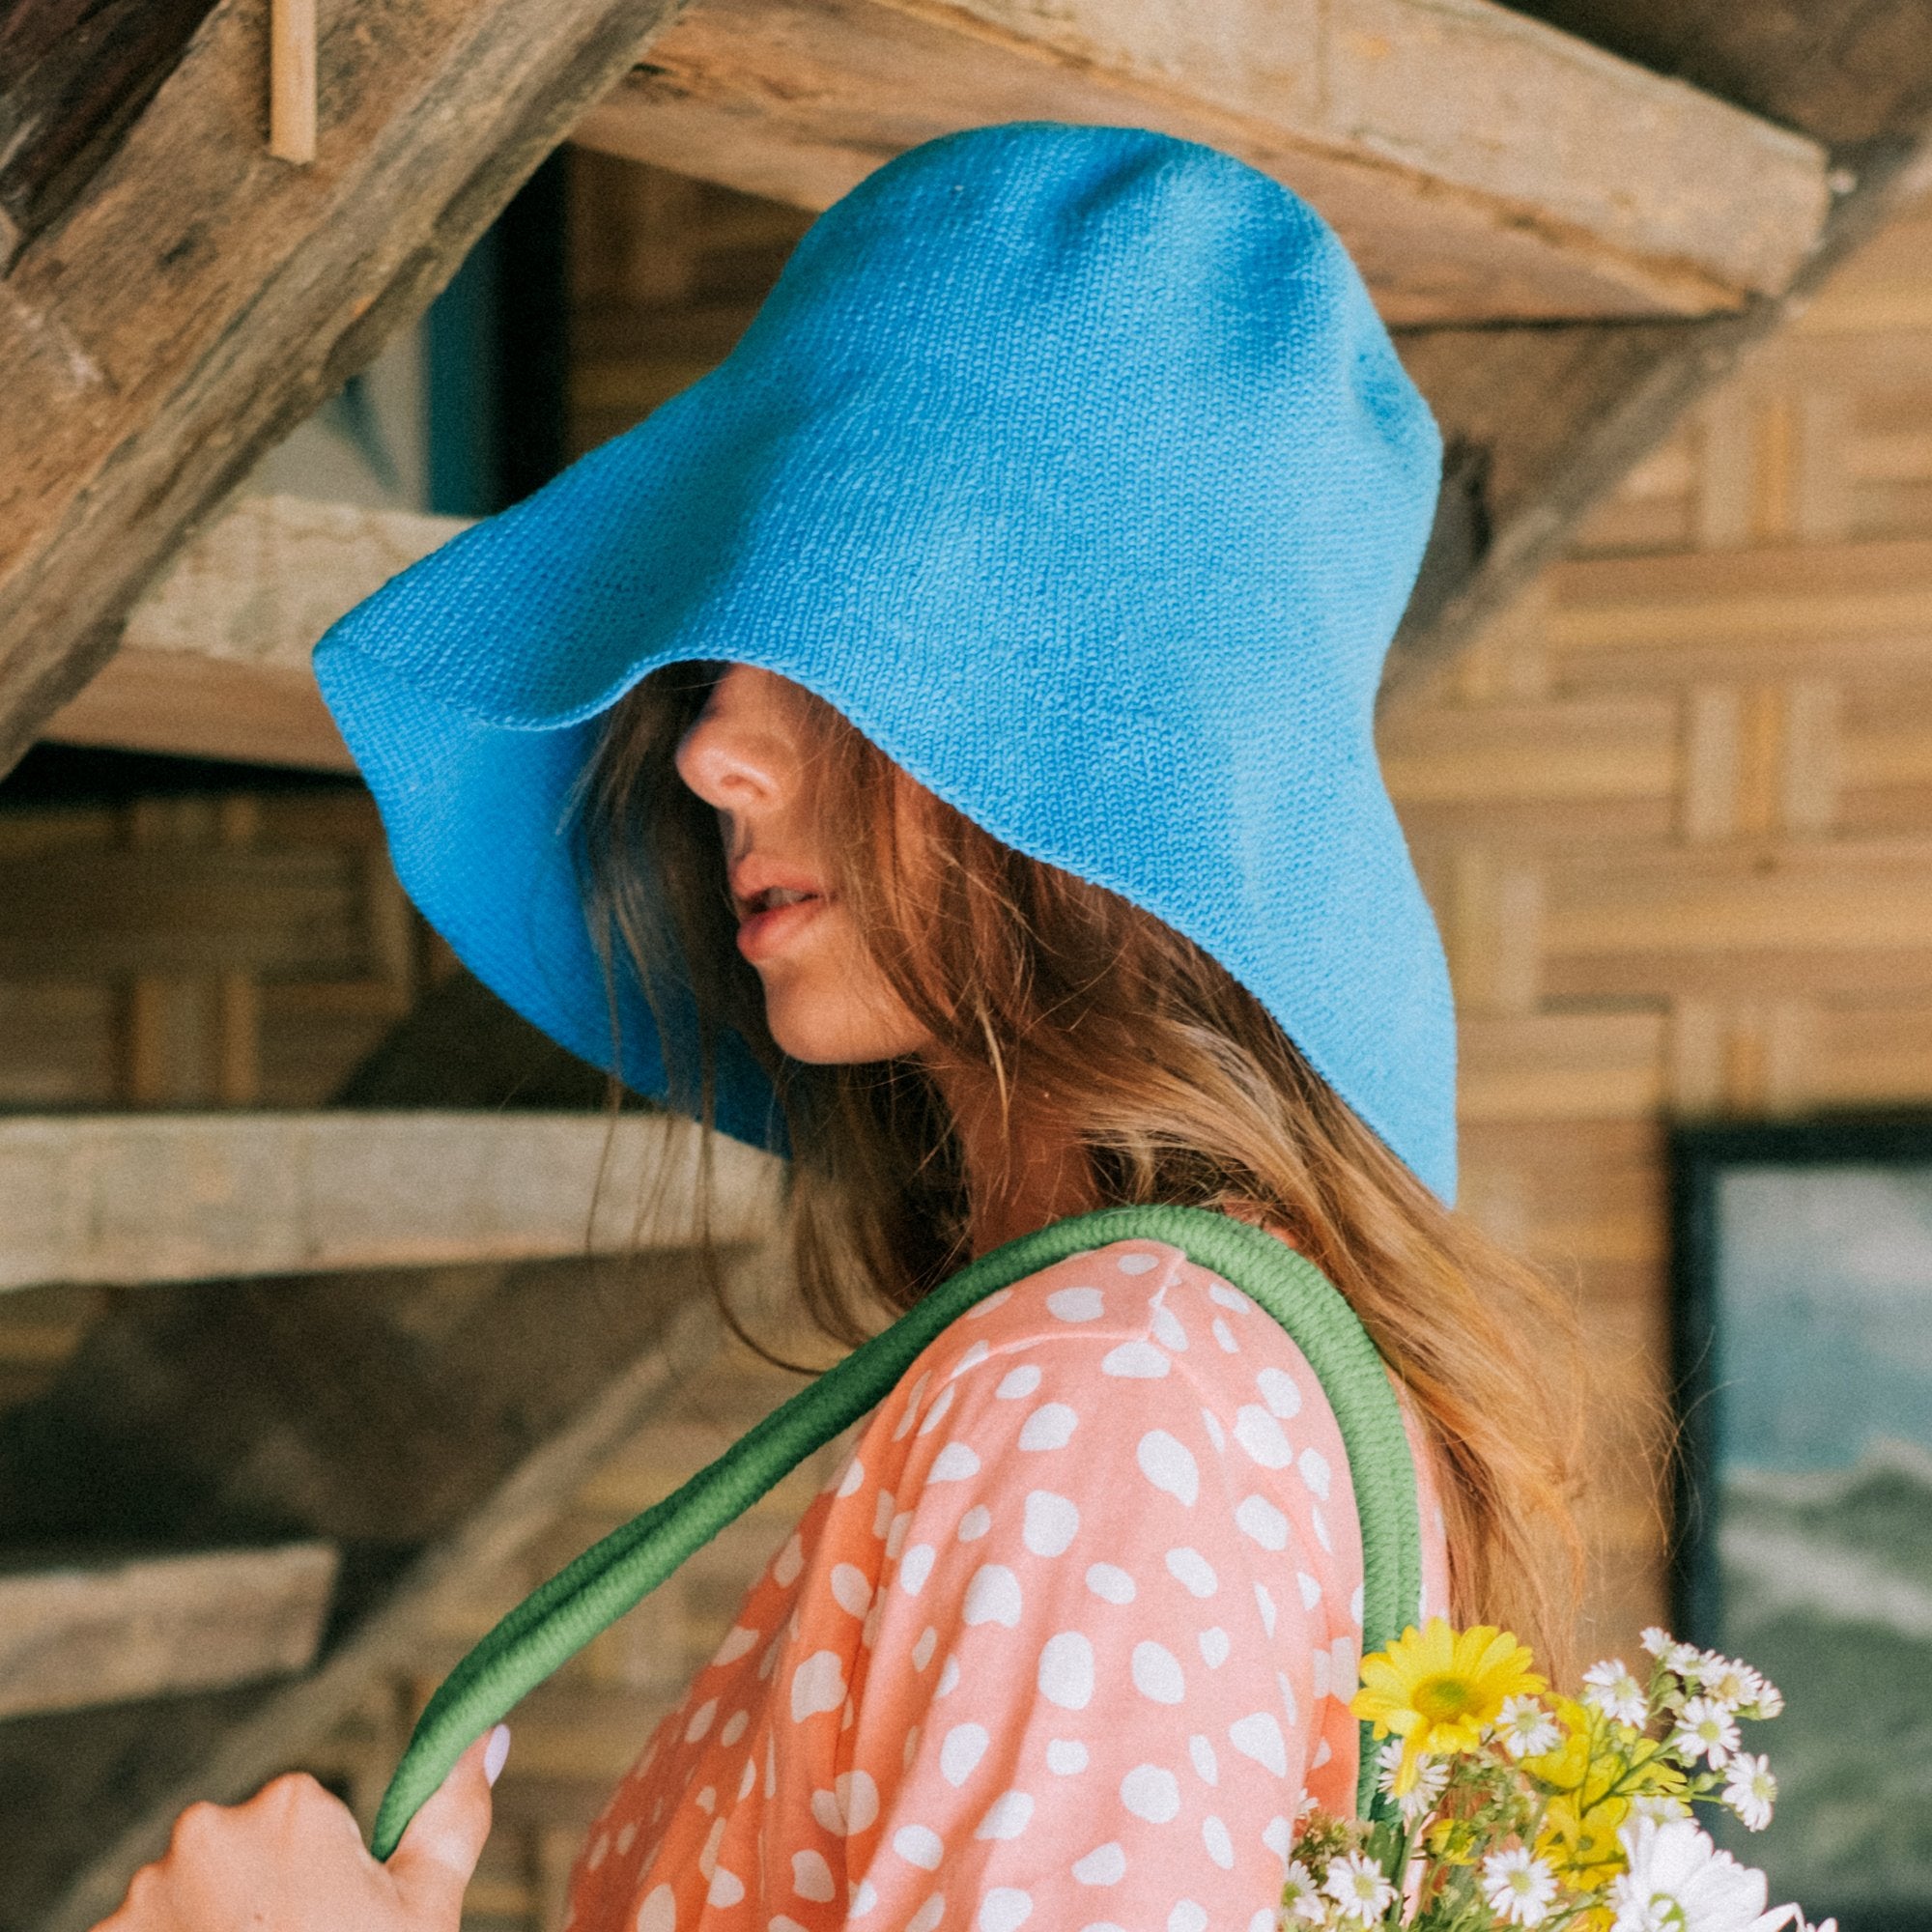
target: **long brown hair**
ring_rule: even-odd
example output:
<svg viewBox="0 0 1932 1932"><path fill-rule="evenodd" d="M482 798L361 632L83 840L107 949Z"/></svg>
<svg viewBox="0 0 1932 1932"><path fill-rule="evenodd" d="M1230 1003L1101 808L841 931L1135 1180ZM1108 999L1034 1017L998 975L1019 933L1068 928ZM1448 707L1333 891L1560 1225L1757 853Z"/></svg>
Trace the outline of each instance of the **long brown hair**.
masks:
<svg viewBox="0 0 1932 1932"><path fill-rule="evenodd" d="M1567 1309L1541 1277L1438 1201L1321 1080L1259 1002L1201 949L1122 896L1009 848L916 783L826 702L787 685L811 752L810 789L828 861L889 982L948 1058L988 1067L1007 1105L1023 1082L1030 1118L1084 1147L1100 1205L1163 1202L1247 1210L1282 1229L1350 1301L1410 1396L1438 1457L1457 1620L1506 1622L1560 1668L1578 1559L1572 1519L1576 1354ZM952 1121L922 1061L807 1066L771 1041L757 976L737 952L717 816L675 778L673 753L723 667L686 664L656 671L613 709L583 790L586 901L611 968L635 970L655 1005L685 984L696 993L703 1046L692 1065L670 1067L673 1101L710 1123L716 1043L735 1028L770 1074L789 1131L796 1279L808 1313L826 1335L849 1345L926 1293L968 1259L968 1203Z"/></svg>

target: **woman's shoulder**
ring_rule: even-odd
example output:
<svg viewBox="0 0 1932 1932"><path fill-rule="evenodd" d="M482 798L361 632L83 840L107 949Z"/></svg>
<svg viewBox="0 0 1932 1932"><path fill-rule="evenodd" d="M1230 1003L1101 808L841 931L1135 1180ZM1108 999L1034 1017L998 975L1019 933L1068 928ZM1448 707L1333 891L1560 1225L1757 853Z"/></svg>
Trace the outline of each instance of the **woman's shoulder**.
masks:
<svg viewBox="0 0 1932 1932"><path fill-rule="evenodd" d="M1269 1467L1292 1456L1279 1425L1293 1418L1328 1411L1327 1395L1293 1338L1236 1284L1166 1241L1128 1237L1069 1256L997 1291L955 1320L911 1364L879 1414L891 1439L907 1443L942 1431L947 1417L969 1392L1000 1402L1022 1401L1052 1382L1062 1392L1076 1379L1092 1402L1127 1397L1135 1386L1178 1378L1236 1441ZM1053 1433L1050 1417L1036 1426L1037 1437ZM1309 1466L1326 1462L1318 1450Z"/></svg>

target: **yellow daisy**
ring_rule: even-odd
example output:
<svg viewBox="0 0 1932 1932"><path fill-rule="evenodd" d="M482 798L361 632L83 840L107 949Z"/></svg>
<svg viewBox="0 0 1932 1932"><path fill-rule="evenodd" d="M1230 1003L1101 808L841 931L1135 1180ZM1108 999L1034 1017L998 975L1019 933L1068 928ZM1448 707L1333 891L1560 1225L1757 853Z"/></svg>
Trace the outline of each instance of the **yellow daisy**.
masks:
<svg viewBox="0 0 1932 1932"><path fill-rule="evenodd" d="M1373 1722L1376 1737L1401 1736L1405 1747L1391 1789L1399 1797L1413 1787L1423 1757L1472 1750L1479 1744L1484 1728L1496 1719L1507 1697L1543 1691L1546 1682L1532 1671L1533 1655L1510 1633L1484 1625L1457 1633L1444 1618L1432 1618L1419 1633L1413 1626L1380 1651L1363 1660L1362 1687L1350 1706L1356 1718Z"/></svg>

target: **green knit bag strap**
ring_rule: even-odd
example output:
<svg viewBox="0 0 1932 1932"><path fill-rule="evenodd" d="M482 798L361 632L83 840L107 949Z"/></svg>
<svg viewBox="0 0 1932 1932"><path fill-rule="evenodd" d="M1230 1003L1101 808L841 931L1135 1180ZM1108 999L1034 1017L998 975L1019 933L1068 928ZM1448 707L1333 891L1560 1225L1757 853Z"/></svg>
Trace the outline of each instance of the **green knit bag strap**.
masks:
<svg viewBox="0 0 1932 1932"><path fill-rule="evenodd" d="M1347 1301L1312 1264L1264 1230L1215 1211L1170 1205L1114 1207L1053 1223L980 1257L776 1410L680 1489L593 1546L513 1609L462 1660L427 1704L380 1807L371 1841L377 1858L387 1859L410 1821L469 1744L805 1460L884 1401L921 1352L964 1311L1003 1288L1078 1253L1130 1237L1164 1242L1238 1288L1278 1321L1297 1344L1325 1391L1342 1435L1362 1528L1364 1655L1378 1649L1419 1618L1421 1548L1415 1474L1397 1397L1374 1345ZM1375 1752L1364 1725L1357 1810L1368 1816L1375 1800Z"/></svg>

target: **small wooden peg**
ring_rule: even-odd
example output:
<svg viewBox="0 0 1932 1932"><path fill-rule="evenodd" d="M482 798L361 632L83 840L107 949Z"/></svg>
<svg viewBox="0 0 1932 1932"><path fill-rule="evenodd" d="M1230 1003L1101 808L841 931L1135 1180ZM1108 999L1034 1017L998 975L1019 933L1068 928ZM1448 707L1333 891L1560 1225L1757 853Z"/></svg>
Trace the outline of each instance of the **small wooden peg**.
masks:
<svg viewBox="0 0 1932 1932"><path fill-rule="evenodd" d="M317 137L317 0L270 0L270 154L297 164L315 160Z"/></svg>

